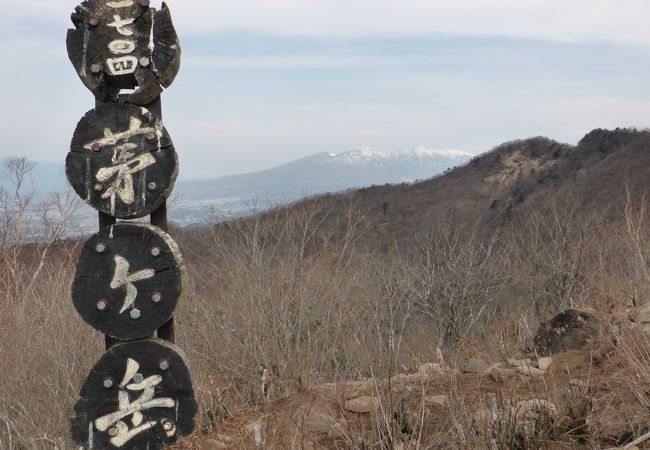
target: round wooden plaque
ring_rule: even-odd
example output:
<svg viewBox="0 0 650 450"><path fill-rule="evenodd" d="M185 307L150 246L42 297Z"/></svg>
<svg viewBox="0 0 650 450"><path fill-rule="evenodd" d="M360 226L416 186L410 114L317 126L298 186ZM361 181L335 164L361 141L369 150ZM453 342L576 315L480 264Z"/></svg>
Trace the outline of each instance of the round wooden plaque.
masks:
<svg viewBox="0 0 650 450"><path fill-rule="evenodd" d="M128 96L128 102L139 105L146 105L154 101L161 93L163 88L171 85L180 67L180 47L177 34L174 28L169 10L163 1L160 12L149 7L149 0L86 0L77 7L71 18L75 28L68 31L67 40L68 55L77 73L87 88L102 102L115 101L121 89L137 89Z"/></svg>
<svg viewBox="0 0 650 450"><path fill-rule="evenodd" d="M145 108L127 104L114 103L101 105L87 113L78 124L72 140L71 149L66 160L66 175L75 192L91 206L97 210L117 218L126 219L138 218L151 213L164 202L173 189L178 172L178 158L169 135L161 121L157 119Z"/></svg>
<svg viewBox="0 0 650 450"><path fill-rule="evenodd" d="M132 340L150 336L171 318L185 284L185 269L181 253L171 237L156 227L143 224L121 222L104 229L90 239L85 245L81 253L72 287L72 297L75 308L86 322L102 333L120 340Z"/></svg>
<svg viewBox="0 0 650 450"><path fill-rule="evenodd" d="M158 340L146 340L121 344L111 348L94 367L82 387L79 400L74 408L75 414L71 422L72 436L77 443L87 449L159 450L177 441L179 437L188 435L194 430L197 407L192 381L186 358L177 346Z"/></svg>

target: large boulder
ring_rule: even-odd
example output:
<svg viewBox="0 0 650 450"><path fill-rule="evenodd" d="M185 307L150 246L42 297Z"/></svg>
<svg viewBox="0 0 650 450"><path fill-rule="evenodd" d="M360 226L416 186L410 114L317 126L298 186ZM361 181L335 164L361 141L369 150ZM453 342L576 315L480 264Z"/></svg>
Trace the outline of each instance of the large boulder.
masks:
<svg viewBox="0 0 650 450"><path fill-rule="evenodd" d="M542 356L546 356L571 350L579 350L595 344L597 340L597 326L598 320L595 315L587 311L575 310L568 310L559 314L548 322L542 324L539 328L534 340L535 351Z"/></svg>

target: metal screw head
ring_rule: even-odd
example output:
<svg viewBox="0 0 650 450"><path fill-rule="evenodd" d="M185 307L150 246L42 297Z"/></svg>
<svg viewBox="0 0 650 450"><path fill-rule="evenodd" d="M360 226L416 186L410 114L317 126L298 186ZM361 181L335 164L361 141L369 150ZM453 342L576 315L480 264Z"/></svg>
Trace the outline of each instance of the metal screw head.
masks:
<svg viewBox="0 0 650 450"><path fill-rule="evenodd" d="M130 313L130 317L134 320L138 320L141 316L141 311L137 309L133 309Z"/></svg>
<svg viewBox="0 0 650 450"><path fill-rule="evenodd" d="M90 67L90 69L91 73L95 74L99 74L101 72L101 68L102 69L100 64L92 64Z"/></svg>
<svg viewBox="0 0 650 450"><path fill-rule="evenodd" d="M157 137L157 135L155 132L151 132L146 135L146 139L151 142L156 141Z"/></svg>
<svg viewBox="0 0 650 450"><path fill-rule="evenodd" d="M158 292L154 292L151 297L151 299L153 303L158 304L162 302L163 301L163 297L162 293Z"/></svg>
<svg viewBox="0 0 650 450"><path fill-rule="evenodd" d="M174 428L174 424L171 420L167 419L164 419L161 423L164 430L167 431L172 431Z"/></svg>
<svg viewBox="0 0 650 450"><path fill-rule="evenodd" d="M95 153L97 153L101 151L103 147L100 143L94 143L93 145L92 143L91 150Z"/></svg>
<svg viewBox="0 0 650 450"><path fill-rule="evenodd" d="M89 24L94 27L99 25L100 21L100 20L98 17L94 16L89 19Z"/></svg>
<svg viewBox="0 0 650 450"><path fill-rule="evenodd" d="M136 373L133 378L133 381L138 384L143 382L144 381L144 377L142 374L138 373Z"/></svg>
<svg viewBox="0 0 650 450"><path fill-rule="evenodd" d="M113 427L108 430L108 435L111 437L115 437L119 434L119 430L115 427Z"/></svg>
<svg viewBox="0 0 650 450"><path fill-rule="evenodd" d="M149 191L154 192L158 190L158 184L156 181L152 181L147 184L147 186Z"/></svg>
<svg viewBox="0 0 650 450"><path fill-rule="evenodd" d="M144 67L148 67L150 63L150 61L148 57L141 57L139 61L140 66Z"/></svg>
<svg viewBox="0 0 650 450"><path fill-rule="evenodd" d="M102 312L106 311L108 308L108 304L106 300L102 299L97 302L97 309Z"/></svg>
<svg viewBox="0 0 650 450"><path fill-rule="evenodd" d="M107 389L109 389L113 387L114 383L113 379L109 377L106 377L103 381L103 387Z"/></svg>
<svg viewBox="0 0 650 450"><path fill-rule="evenodd" d="M159 257L161 254L162 253L160 248L158 247L153 247L150 252L151 256L155 257Z"/></svg>
<svg viewBox="0 0 650 450"><path fill-rule="evenodd" d="M104 191L104 185L102 183L98 183L94 185L94 190L99 193L100 192Z"/></svg>
<svg viewBox="0 0 650 450"><path fill-rule="evenodd" d="M170 368L170 364L168 360L161 360L158 365L160 370L165 371L166 371Z"/></svg>
<svg viewBox="0 0 650 450"><path fill-rule="evenodd" d="M96 244L95 249L97 253L102 254L106 252L107 248L106 244L102 242L100 242Z"/></svg>

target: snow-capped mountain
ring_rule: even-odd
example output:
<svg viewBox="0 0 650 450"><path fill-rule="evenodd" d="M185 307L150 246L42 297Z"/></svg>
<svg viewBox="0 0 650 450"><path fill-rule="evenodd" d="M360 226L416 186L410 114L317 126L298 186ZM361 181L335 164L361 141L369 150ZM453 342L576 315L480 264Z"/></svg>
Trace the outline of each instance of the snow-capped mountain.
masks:
<svg viewBox="0 0 650 450"><path fill-rule="evenodd" d="M307 196L375 185L392 184L414 181L434 177L455 166L463 165L475 155L459 150L447 149L439 150L422 147L394 152L383 152L367 147L343 153L323 152L268 170L247 174L223 177L209 180L179 181L176 190L180 195L179 202L170 210L177 220L183 215L183 221L191 221L205 213L212 206L234 215L243 215L250 211L252 204L262 209L272 205L294 201Z"/></svg>
<svg viewBox="0 0 650 450"><path fill-rule="evenodd" d="M475 155L458 150L438 150L420 147L414 149L391 152L382 152L368 147L337 154L325 152L306 157L275 168L252 173L201 180L177 180L169 211L170 219L183 224L200 223L217 211L217 216L245 216L256 210L266 209L270 206L295 201L307 196L375 185L394 184L430 178L439 174L452 167L465 164ZM64 192L69 189L64 173L63 166L55 163L38 162L26 182L26 189L31 190L32 182L38 197L42 200L54 192ZM96 212L83 204L80 211L84 222L88 222L90 231L96 227ZM3 179L0 172L0 188L13 190L7 180Z"/></svg>
<svg viewBox="0 0 650 450"><path fill-rule="evenodd" d="M459 160L463 161L474 156L466 152L460 150L448 149L431 149L424 147L419 147L409 150L402 150L394 152L384 152L376 150L370 147L363 147L359 149L339 154L333 153L321 153L305 159L326 161L333 164L352 165L381 166L393 164L402 165L406 167L435 167L441 165L445 165L446 161L454 161Z"/></svg>

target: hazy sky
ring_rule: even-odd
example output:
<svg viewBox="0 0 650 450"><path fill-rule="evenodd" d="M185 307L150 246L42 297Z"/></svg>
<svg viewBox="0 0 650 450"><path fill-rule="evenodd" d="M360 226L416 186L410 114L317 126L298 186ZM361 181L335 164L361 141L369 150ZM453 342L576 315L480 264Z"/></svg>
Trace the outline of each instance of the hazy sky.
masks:
<svg viewBox="0 0 650 450"><path fill-rule="evenodd" d="M507 140L542 135L574 144L593 127L650 126L650 2L643 0L169 0L169 5L181 39L184 59L179 76L163 97L165 122L180 155L182 178L209 177L263 169L321 151L341 152L368 145L386 151L423 145L436 148L457 148L479 153ZM93 98L79 80L65 55L65 30L70 27L69 16L77 2L65 0L0 0L3 13L0 19L0 79L4 88L0 105L3 140L0 156L25 155L35 160L63 161L76 123L93 104Z"/></svg>

